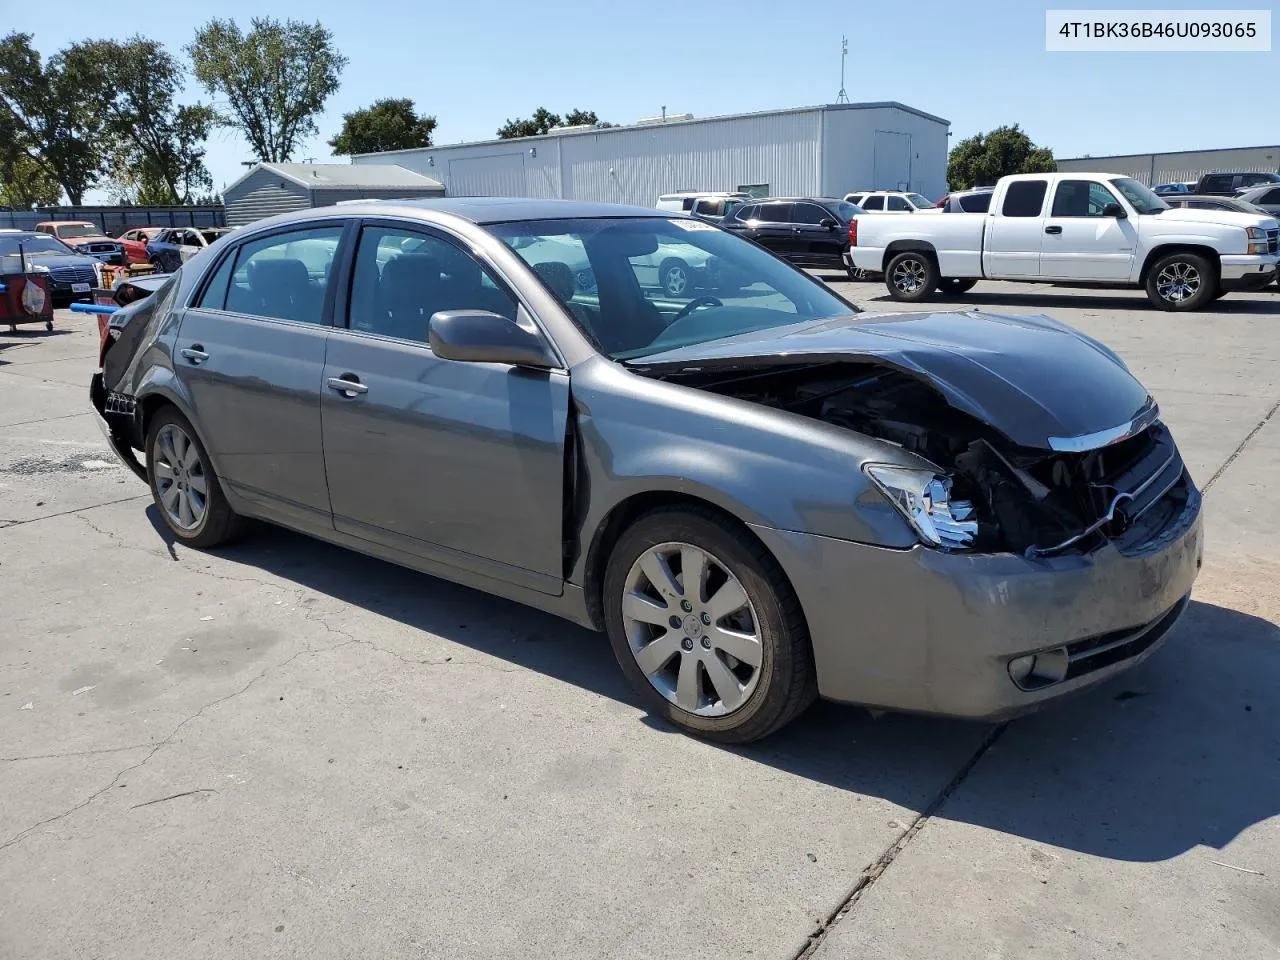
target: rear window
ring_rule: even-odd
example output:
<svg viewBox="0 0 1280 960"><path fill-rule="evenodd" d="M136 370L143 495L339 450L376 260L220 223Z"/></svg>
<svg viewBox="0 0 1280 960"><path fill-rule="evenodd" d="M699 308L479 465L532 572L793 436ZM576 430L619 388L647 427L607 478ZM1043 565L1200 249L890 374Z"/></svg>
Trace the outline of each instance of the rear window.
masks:
<svg viewBox="0 0 1280 960"><path fill-rule="evenodd" d="M764 222L790 222L792 203L771 203L762 205L758 209L757 217Z"/></svg>
<svg viewBox="0 0 1280 960"><path fill-rule="evenodd" d="M958 199L958 205L963 212L976 212L985 213L989 212L992 195L989 191L982 193L963 196Z"/></svg>
<svg viewBox="0 0 1280 960"><path fill-rule="evenodd" d="M858 204L863 210L870 211L880 211L884 210L884 195L877 195L875 196L868 196Z"/></svg>
<svg viewBox="0 0 1280 960"><path fill-rule="evenodd" d="M1222 190L1230 190L1232 183L1232 179L1231 175L1210 175L1203 178L1201 189L1213 191Z"/></svg>
<svg viewBox="0 0 1280 960"><path fill-rule="evenodd" d="M1007 189L1001 211L1002 215L1008 217L1036 217L1040 215L1047 190L1047 180L1023 180L1010 183Z"/></svg>

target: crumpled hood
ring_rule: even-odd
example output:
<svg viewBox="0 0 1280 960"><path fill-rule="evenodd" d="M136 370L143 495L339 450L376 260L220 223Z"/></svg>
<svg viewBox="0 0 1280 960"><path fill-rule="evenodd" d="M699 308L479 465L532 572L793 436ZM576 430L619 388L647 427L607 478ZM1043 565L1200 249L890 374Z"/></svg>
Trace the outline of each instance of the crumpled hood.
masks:
<svg viewBox="0 0 1280 960"><path fill-rule="evenodd" d="M1023 447L1062 448L1062 438L1077 438L1126 425L1152 404L1146 390L1109 348L1068 326L1045 316L1018 316L966 311L875 314L858 314L769 329L653 354L629 362L631 367L655 371L696 368L743 369L838 360L879 363L920 377L937 388L949 404L983 421Z"/></svg>

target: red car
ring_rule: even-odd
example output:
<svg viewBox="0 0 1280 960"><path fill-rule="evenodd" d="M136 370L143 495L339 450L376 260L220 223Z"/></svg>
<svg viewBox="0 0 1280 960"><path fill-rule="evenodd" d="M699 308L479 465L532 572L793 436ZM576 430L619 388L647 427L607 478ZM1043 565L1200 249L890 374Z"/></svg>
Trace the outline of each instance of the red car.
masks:
<svg viewBox="0 0 1280 960"><path fill-rule="evenodd" d="M47 221L36 224L35 231L53 236L79 253L87 254L107 264L124 266L127 262L123 245L118 241L109 237L94 223L85 221Z"/></svg>
<svg viewBox="0 0 1280 960"><path fill-rule="evenodd" d="M123 246L129 264L146 264L150 262L146 244L164 228L156 226L147 227L137 227L127 230L117 238Z"/></svg>

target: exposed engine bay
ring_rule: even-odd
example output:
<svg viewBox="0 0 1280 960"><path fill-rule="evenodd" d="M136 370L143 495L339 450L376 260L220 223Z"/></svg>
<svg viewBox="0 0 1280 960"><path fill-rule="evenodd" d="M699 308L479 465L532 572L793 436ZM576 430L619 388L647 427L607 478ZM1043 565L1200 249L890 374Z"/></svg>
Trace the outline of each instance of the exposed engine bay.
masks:
<svg viewBox="0 0 1280 960"><path fill-rule="evenodd" d="M778 365L752 370L689 369L661 374L663 379L814 418L896 444L930 461L951 479L950 490L934 494L949 497L948 533L940 545L991 552L1010 551L1034 557L1073 551L1088 552L1113 539L1138 548L1182 511L1193 491L1168 429L1158 419L1134 435L1098 448L1075 453L1020 447L986 423L949 405L941 393L919 377L884 365L837 361L802 365Z"/></svg>

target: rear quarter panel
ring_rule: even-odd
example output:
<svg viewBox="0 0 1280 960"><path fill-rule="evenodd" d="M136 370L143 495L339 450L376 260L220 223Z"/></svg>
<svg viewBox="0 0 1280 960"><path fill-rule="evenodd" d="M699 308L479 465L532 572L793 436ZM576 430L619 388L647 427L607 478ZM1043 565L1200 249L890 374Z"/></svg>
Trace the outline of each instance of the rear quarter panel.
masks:
<svg viewBox="0 0 1280 960"><path fill-rule="evenodd" d="M942 275L948 277L981 277L982 242L986 213L957 213L938 216L869 213L858 215L858 245L850 250L854 264L861 269L881 271L896 250L925 247L936 253Z"/></svg>

